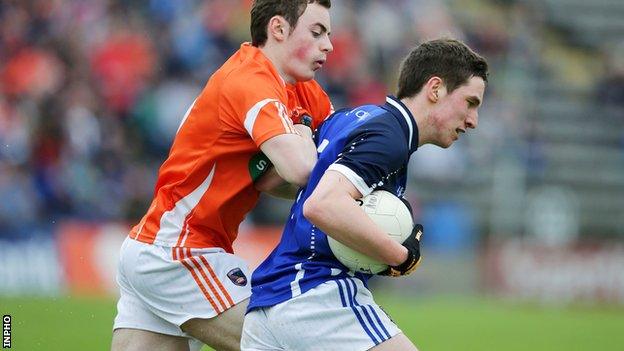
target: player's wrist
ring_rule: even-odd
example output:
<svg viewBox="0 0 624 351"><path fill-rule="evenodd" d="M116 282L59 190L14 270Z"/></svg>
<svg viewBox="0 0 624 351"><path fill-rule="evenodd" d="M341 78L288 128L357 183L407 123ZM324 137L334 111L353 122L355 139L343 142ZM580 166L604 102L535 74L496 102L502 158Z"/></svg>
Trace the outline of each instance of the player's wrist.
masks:
<svg viewBox="0 0 624 351"><path fill-rule="evenodd" d="M409 259L410 255L409 251L405 246L401 245L400 246L400 255L394 255L390 261L386 263L392 267L398 267Z"/></svg>
<svg viewBox="0 0 624 351"><path fill-rule="evenodd" d="M417 260L419 259L419 255L416 255L416 253L406 248L404 259L403 261L396 265L394 265L391 267L401 272L405 271L413 265L414 265Z"/></svg>

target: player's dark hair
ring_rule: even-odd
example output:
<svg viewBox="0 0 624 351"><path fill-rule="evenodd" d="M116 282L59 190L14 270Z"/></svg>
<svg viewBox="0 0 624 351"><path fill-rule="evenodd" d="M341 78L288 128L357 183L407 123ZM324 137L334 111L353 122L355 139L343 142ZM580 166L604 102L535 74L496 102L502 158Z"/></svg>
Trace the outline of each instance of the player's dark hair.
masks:
<svg viewBox="0 0 624 351"><path fill-rule="evenodd" d="M251 11L251 20L250 29L252 41L252 45L258 47L264 45L267 40L267 27L271 18L275 16L283 16L293 29L294 29L300 16L304 13L308 4L317 3L322 6L329 9L331 6L331 0L254 0Z"/></svg>
<svg viewBox="0 0 624 351"><path fill-rule="evenodd" d="M488 65L486 59L473 51L465 44L457 40L444 38L430 41L423 43L412 50L402 63L399 78L397 97L400 99L414 96L419 93L427 81L434 76L441 77L449 93L467 82L473 76L480 77L487 83Z"/></svg>

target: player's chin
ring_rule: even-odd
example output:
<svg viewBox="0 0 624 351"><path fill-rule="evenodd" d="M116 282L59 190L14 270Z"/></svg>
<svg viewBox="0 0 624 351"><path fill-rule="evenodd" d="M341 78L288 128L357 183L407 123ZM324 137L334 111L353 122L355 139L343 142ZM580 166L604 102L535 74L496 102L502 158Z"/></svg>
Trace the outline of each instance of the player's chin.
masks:
<svg viewBox="0 0 624 351"><path fill-rule="evenodd" d="M294 70L293 75L296 81L300 82L304 82L314 78L315 73L316 75L316 70L315 70L311 67L301 67L295 71Z"/></svg>
<svg viewBox="0 0 624 351"><path fill-rule="evenodd" d="M444 141L439 141L433 144L437 146L445 149L450 147L452 145L454 141L452 140L442 140Z"/></svg>
<svg viewBox="0 0 624 351"><path fill-rule="evenodd" d="M301 74L299 74L296 78L297 81L302 82L308 81L314 79L315 75L315 71L311 71Z"/></svg>
<svg viewBox="0 0 624 351"><path fill-rule="evenodd" d="M459 139L459 135L457 134L454 135L449 137L449 139L445 141L443 148L448 148L452 145Z"/></svg>
<svg viewBox="0 0 624 351"><path fill-rule="evenodd" d="M314 79L317 71L317 69L313 69L308 72L307 71L306 77L307 75L308 80Z"/></svg>

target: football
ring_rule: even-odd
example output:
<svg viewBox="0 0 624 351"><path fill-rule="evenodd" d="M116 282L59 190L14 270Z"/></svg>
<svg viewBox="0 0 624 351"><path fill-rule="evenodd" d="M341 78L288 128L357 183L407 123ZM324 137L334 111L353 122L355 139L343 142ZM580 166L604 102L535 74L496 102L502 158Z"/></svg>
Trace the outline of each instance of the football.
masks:
<svg viewBox="0 0 624 351"><path fill-rule="evenodd" d="M397 242L402 243L411 233L414 223L409 209L398 197L387 191L381 190L377 190L357 201L364 211L378 226ZM343 264L352 271L373 274L379 273L387 268L387 265L362 254L346 246L327 235L329 245L335 257Z"/></svg>

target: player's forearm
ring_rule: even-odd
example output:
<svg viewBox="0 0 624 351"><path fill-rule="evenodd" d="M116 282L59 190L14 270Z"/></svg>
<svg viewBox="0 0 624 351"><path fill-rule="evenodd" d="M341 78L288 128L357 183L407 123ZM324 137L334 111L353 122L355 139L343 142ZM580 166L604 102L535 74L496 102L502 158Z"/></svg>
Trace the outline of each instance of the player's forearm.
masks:
<svg viewBox="0 0 624 351"><path fill-rule="evenodd" d="M312 131L309 127L299 124L293 126L300 134L302 138L302 148L301 152L302 152L306 160L310 161L311 168L313 168L317 161L318 157L317 149L315 144L313 140Z"/></svg>
<svg viewBox="0 0 624 351"><path fill-rule="evenodd" d="M385 233L379 229L351 197L344 196L330 196L319 198L311 197L304 205L304 216L311 222L333 238L363 254L390 265L400 265L407 257L407 250L400 244L393 240Z"/></svg>
<svg viewBox="0 0 624 351"><path fill-rule="evenodd" d="M270 169L255 182L254 185L257 190L261 192L264 192L275 197L287 199L294 199L296 195L299 188L298 186L290 184L280 177L274 167L270 167Z"/></svg>
<svg viewBox="0 0 624 351"><path fill-rule="evenodd" d="M289 183L300 187L305 185L314 166L317 160L317 156L316 152L309 128L304 127L308 129L307 134L283 134L270 139L261 145L260 148L272 163L280 177Z"/></svg>
<svg viewBox="0 0 624 351"><path fill-rule="evenodd" d="M310 174L316 162L316 154L314 158L311 157L303 151L297 150L290 150L291 153L299 153L288 160L289 161L284 160L281 162L273 163L279 176L287 182L297 187L302 187L307 183ZM302 145L297 145L297 147L302 147Z"/></svg>
<svg viewBox="0 0 624 351"><path fill-rule="evenodd" d="M309 127L298 124L293 126L299 132L293 148L289 150L283 150L287 152L295 153L295 157L291 157L294 162L281 162L277 164L274 163L277 172L283 179L297 187L301 187L306 184L310 174L317 161L317 154L316 147L313 141L311 129Z"/></svg>
<svg viewBox="0 0 624 351"><path fill-rule="evenodd" d="M289 183L284 181L279 185L266 192L270 195L274 197L290 200L294 200L300 188L301 187Z"/></svg>

